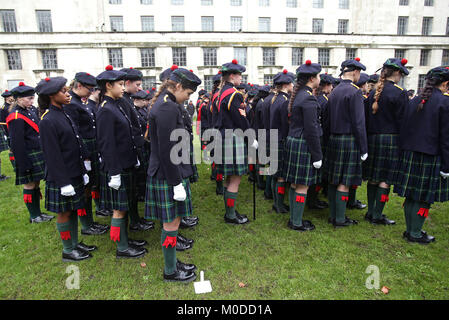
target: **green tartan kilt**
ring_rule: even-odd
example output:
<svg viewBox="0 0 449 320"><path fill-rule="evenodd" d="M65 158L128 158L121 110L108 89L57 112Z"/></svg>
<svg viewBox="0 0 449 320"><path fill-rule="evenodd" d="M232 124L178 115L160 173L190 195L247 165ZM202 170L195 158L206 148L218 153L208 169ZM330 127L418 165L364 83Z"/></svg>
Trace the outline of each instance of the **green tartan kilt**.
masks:
<svg viewBox="0 0 449 320"><path fill-rule="evenodd" d="M81 209L85 209L85 189L82 176L73 179L71 184L74 188L76 193L74 196L65 196L61 195L61 188L56 186L55 182L48 181L46 182L45 195L45 207L49 212L59 213Z"/></svg>
<svg viewBox="0 0 449 320"><path fill-rule="evenodd" d="M83 139L83 143L84 143L90 155L91 166L92 170L88 172L89 178L89 182L88 187L92 189L93 190L99 190L100 178L100 165L97 146L95 137L92 139Z"/></svg>
<svg viewBox="0 0 449 320"><path fill-rule="evenodd" d="M397 183L398 171L400 152L398 145L399 145L399 136L396 134L376 134L368 136L368 153L369 155L367 159L363 164L363 179L366 180L381 183L379 182L384 182L390 185L393 185Z"/></svg>
<svg viewBox="0 0 449 320"><path fill-rule="evenodd" d="M402 153L399 165L398 183L394 187L394 193L397 193L399 196L409 198L413 200L425 202L431 204L440 200L446 201L444 195L445 192L440 190L440 186L444 187L441 182L442 178L440 176L440 167L441 161L439 156L429 155L423 153L405 150Z"/></svg>
<svg viewBox="0 0 449 320"><path fill-rule="evenodd" d="M362 164L360 150L353 135L337 135L331 134L329 139L325 157L324 160L323 177L327 177L328 183L333 185L358 186L362 185Z"/></svg>
<svg viewBox="0 0 449 320"><path fill-rule="evenodd" d="M8 138L4 130L5 130L3 125L0 125L0 152L4 151L9 149Z"/></svg>
<svg viewBox="0 0 449 320"><path fill-rule="evenodd" d="M145 197L146 187L146 182L147 172L149 164L150 152L146 142L142 148L141 149L142 159L139 159L141 163L140 162L140 166L136 171L137 176L136 177L137 188L138 196L141 197Z"/></svg>
<svg viewBox="0 0 449 320"><path fill-rule="evenodd" d="M108 174L104 176L104 179L100 189L100 202L102 207L108 209L122 211L129 211L132 206L133 196L135 199L137 192L136 183L136 173L135 168L125 169L120 175L121 179L121 185L118 191L108 186L111 176Z"/></svg>
<svg viewBox="0 0 449 320"><path fill-rule="evenodd" d="M226 141L226 139L223 139L222 152L222 164L218 165L218 173L223 175L224 177L231 176L242 176L248 173L248 160L245 145L244 138L233 135L233 141Z"/></svg>
<svg viewBox="0 0 449 320"><path fill-rule="evenodd" d="M182 202L173 200L174 193L173 186L168 185L167 181L162 179L158 179L154 177L148 177L146 186L145 209L145 219L152 220L159 220L163 223L167 223L171 222L178 217L192 216L192 208L190 183L189 179L183 179L182 183L186 192L186 200Z"/></svg>
<svg viewBox="0 0 449 320"><path fill-rule="evenodd" d="M45 165L43 153L39 148L34 150L30 150L27 154L27 156L30 160L32 165L32 169L28 173L20 172L17 167L15 168L16 174L16 182L15 180L16 185L21 185L33 182L42 180L45 176Z"/></svg>
<svg viewBox="0 0 449 320"><path fill-rule="evenodd" d="M104 206L108 204L107 203L101 199L105 199L106 195L109 191L108 181L108 177L106 173L102 170L100 168L99 175L99 187L100 199L99 197L100 208L110 210L112 210L111 207L106 207Z"/></svg>
<svg viewBox="0 0 449 320"><path fill-rule="evenodd" d="M305 140L301 134L301 138L288 136L285 145L285 155L283 171L283 175L286 181L293 184L309 186L318 184L320 180L320 171L314 168L313 165L311 153L309 152L306 140Z"/></svg>

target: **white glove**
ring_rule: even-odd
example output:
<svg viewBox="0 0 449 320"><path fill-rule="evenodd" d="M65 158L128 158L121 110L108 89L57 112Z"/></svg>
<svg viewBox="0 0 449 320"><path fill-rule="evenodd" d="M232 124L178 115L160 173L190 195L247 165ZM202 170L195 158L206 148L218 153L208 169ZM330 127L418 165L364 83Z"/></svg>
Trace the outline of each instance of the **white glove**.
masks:
<svg viewBox="0 0 449 320"><path fill-rule="evenodd" d="M136 163L135 168L139 168L140 166L140 162L138 158L137 159L137 165Z"/></svg>
<svg viewBox="0 0 449 320"><path fill-rule="evenodd" d="M89 182L89 176L86 174L85 173L83 177L84 181L84 185L87 185Z"/></svg>
<svg viewBox="0 0 449 320"><path fill-rule="evenodd" d="M254 140L254 141L252 145L253 148L257 150L259 145L258 144L257 140Z"/></svg>
<svg viewBox="0 0 449 320"><path fill-rule="evenodd" d="M364 161L368 158L368 153L365 154L361 156L361 160Z"/></svg>
<svg viewBox="0 0 449 320"><path fill-rule="evenodd" d="M185 201L186 199L186 192L182 183L178 184L180 185L174 186L174 195L173 199L176 201Z"/></svg>
<svg viewBox="0 0 449 320"><path fill-rule="evenodd" d="M121 177L119 173L118 175L112 176L110 182L109 181L108 186L116 190L120 190L119 189L121 185Z"/></svg>
<svg viewBox="0 0 449 320"><path fill-rule="evenodd" d="M90 172L92 170L91 165L91 161L89 160L85 160L84 163L84 165L87 171Z"/></svg>
<svg viewBox="0 0 449 320"><path fill-rule="evenodd" d="M316 169L320 169L322 166L322 160L318 161L313 163L313 167Z"/></svg>
<svg viewBox="0 0 449 320"><path fill-rule="evenodd" d="M449 173L445 173L441 171L440 170L440 174L443 179L447 179L449 177Z"/></svg>
<svg viewBox="0 0 449 320"><path fill-rule="evenodd" d="M66 196L74 196L76 193L73 186L71 185L65 185L67 186L61 187L61 195Z"/></svg>

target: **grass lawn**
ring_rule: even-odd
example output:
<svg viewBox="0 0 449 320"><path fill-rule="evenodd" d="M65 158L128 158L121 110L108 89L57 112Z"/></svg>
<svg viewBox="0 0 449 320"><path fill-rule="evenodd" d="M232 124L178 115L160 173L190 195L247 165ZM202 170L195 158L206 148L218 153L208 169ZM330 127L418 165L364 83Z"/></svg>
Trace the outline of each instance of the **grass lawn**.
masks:
<svg viewBox="0 0 449 320"><path fill-rule="evenodd" d="M22 199L22 187L14 185L14 174L6 151L1 154L3 172L12 178L0 183L0 299L225 299L449 299L448 257L449 219L447 204L435 204L423 228L438 239L429 246L408 243L401 237L405 227L401 198L392 195L386 209L388 216L397 221L397 225L389 227L371 225L362 219L366 211L348 211L349 216L359 220L358 226L335 230L327 223L328 211L306 211L304 216L316 225L316 231L305 233L292 231L286 227L289 216L276 214L271 210L272 202L264 200L262 192L257 192L257 220L243 226L226 225L223 220L224 211L222 198L215 195L215 183L209 179L209 165L199 165L200 181L192 186L194 214L200 217L200 224L193 230L182 230L181 234L196 240L193 249L177 254L180 260L196 264L200 270L205 270L205 279L211 281L213 292L205 295L195 295L193 285L166 283L162 281L163 259L160 242L160 225L156 223L156 229L129 235L135 239L147 239L149 252L145 257L135 260L115 260L115 247L107 234L100 236L79 236L85 243L97 245L99 249L93 253L93 258L76 264L80 271L80 290L68 290L65 285L68 275L65 270L70 264L61 262L62 246L54 220L49 223L31 225L28 221L28 214ZM252 187L244 177L237 203L238 211L252 218ZM390 293L386 295L379 290L366 288L365 281L369 275L365 271L369 265L378 266L380 273L380 286L390 287ZM366 185L358 190L358 198L366 203ZM94 218L101 223L110 223L110 218ZM140 203L140 211L143 216L143 207ZM246 285L242 288L238 286L240 282ZM143 261L147 267L140 266Z"/></svg>

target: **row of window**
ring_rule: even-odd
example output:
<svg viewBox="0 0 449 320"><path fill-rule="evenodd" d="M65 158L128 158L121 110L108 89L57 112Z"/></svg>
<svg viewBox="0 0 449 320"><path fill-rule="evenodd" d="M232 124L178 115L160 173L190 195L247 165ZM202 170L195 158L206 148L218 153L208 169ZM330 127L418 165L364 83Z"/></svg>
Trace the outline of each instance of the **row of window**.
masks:
<svg viewBox="0 0 449 320"><path fill-rule="evenodd" d="M406 35L408 31L409 20L409 16L399 16L398 19L398 23L397 34L400 35ZM422 24L421 34L425 36L431 35L432 33L433 21L433 17L423 17ZM446 31L446 35L449 35L449 17L447 20Z"/></svg>
<svg viewBox="0 0 449 320"><path fill-rule="evenodd" d="M49 50L41 50L42 63L43 69L57 69L58 67L56 50L51 49ZM20 50L15 49L5 50L9 70L21 70L22 66ZM141 63L141 67L156 67L155 48L140 48ZM181 66L187 66L187 48L182 47L172 48L172 56L173 64ZM218 66L217 57L218 48L203 48L203 66ZM121 47L116 49L108 49L108 53L109 63L116 68L123 68L123 55ZM266 48L265 46L262 50L263 66L276 66L276 48ZM323 66L330 66L330 55L331 49L323 48L318 48L318 62ZM291 65L296 66L303 64L304 54L304 48L292 48L292 58ZM247 47L234 48L234 57L238 60L240 64L247 65ZM420 56L420 66L429 66L431 57L431 49L422 49ZM357 55L357 49L353 48L346 48L346 59L354 59ZM443 49L442 65L449 65L449 49ZM395 49L395 57L401 59L406 58L406 49Z"/></svg>

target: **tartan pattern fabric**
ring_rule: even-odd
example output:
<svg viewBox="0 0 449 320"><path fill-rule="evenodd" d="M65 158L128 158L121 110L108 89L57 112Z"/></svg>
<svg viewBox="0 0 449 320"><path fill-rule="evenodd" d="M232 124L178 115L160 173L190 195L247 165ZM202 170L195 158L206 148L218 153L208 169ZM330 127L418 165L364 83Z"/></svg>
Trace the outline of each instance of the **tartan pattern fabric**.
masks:
<svg viewBox="0 0 449 320"><path fill-rule="evenodd" d="M88 185L90 188L99 190L100 176L99 178L100 165L96 140L97 139L93 138L91 139L83 139L83 143L85 144L86 148L91 155L90 159L91 163L91 167L92 169L89 173L88 171L89 179L89 183Z"/></svg>
<svg viewBox="0 0 449 320"><path fill-rule="evenodd" d="M441 161L439 156L429 155L418 152L404 150L401 155L401 159L398 167L399 173L398 178L398 182L394 187L394 193L397 193L399 196L409 198L416 201L422 201L431 204L443 198L440 194L440 161Z"/></svg>
<svg viewBox="0 0 449 320"><path fill-rule="evenodd" d="M363 179L374 182L385 182L390 185L393 185L397 183L399 161L400 153L398 145L399 143L399 136L395 134L376 134L368 136L368 153L369 155L367 159L363 164Z"/></svg>
<svg viewBox="0 0 449 320"><path fill-rule="evenodd" d="M324 160L323 177L327 178L329 184L351 186L355 185L360 186L362 183L362 164L360 150L353 135L336 135L332 134L329 139L325 157Z"/></svg>
<svg viewBox="0 0 449 320"><path fill-rule="evenodd" d="M104 200L106 197L107 192L109 192L108 179L107 175L104 171L100 169L99 174L99 189L98 187L99 195L100 208L105 209L112 210L111 207L106 207L104 206L108 204Z"/></svg>
<svg viewBox="0 0 449 320"><path fill-rule="evenodd" d="M102 207L113 210L124 211L129 211L131 207L132 198L136 196L137 190L135 180L136 176L136 172L133 167L132 169L127 169L120 173L121 183L119 190L116 190L107 186L112 176L104 174L103 183L101 183L100 194L100 202Z"/></svg>
<svg viewBox="0 0 449 320"><path fill-rule="evenodd" d="M4 151L9 149L8 140L7 136L5 132L4 126L2 125L0 125L0 152Z"/></svg>
<svg viewBox="0 0 449 320"><path fill-rule="evenodd" d="M45 207L49 212L59 213L81 209L85 209L85 189L82 176L72 179L72 186L74 187L76 194L73 196L61 196L61 188L57 187L55 183L50 181L46 181L45 196Z"/></svg>
<svg viewBox="0 0 449 320"><path fill-rule="evenodd" d="M26 154L30 160L32 164L32 168L29 173L19 172L17 167L15 168L16 174L16 179L15 181L16 185L21 185L40 180L44 179L45 175L45 166L43 152L40 150L31 150Z"/></svg>
<svg viewBox="0 0 449 320"><path fill-rule="evenodd" d="M223 174L225 177L234 175L237 176L242 176L248 173L248 162L244 139L245 138L234 135L232 141L227 141L227 139L223 139L223 144L222 155L223 163L218 166L219 170L218 174Z"/></svg>
<svg viewBox="0 0 449 320"><path fill-rule="evenodd" d="M190 184L189 179L183 179L182 183L185 189L187 195L186 200L182 202L173 200L174 193L173 186L168 185L167 181L153 177L148 177L146 186L145 209L145 219L159 220L163 223L168 223L172 221L177 217L192 216L192 208Z"/></svg>
<svg viewBox="0 0 449 320"><path fill-rule="evenodd" d="M286 181L293 184L297 184L309 186L318 184L320 180L320 171L313 167L312 158L307 146L306 140L301 136L300 138L288 136L285 145L285 158L283 171L283 175Z"/></svg>
<svg viewBox="0 0 449 320"><path fill-rule="evenodd" d="M270 143L270 154L277 154L277 171L275 172L270 172L274 177L279 178L284 178L284 172L283 168L284 166L285 160L284 160L286 152L285 141L278 141L277 145L277 147L275 143Z"/></svg>
<svg viewBox="0 0 449 320"><path fill-rule="evenodd" d="M140 160L140 166L137 170L136 169L137 173L136 179L138 196L141 197L145 197L146 187L146 180L147 172L149 164L149 159L150 155L149 148L146 143L145 144L141 149L141 154L143 159Z"/></svg>
<svg viewBox="0 0 449 320"><path fill-rule="evenodd" d="M444 179L440 177L438 187L438 191L436 194L435 202L445 202L449 201L449 177L448 179Z"/></svg>

